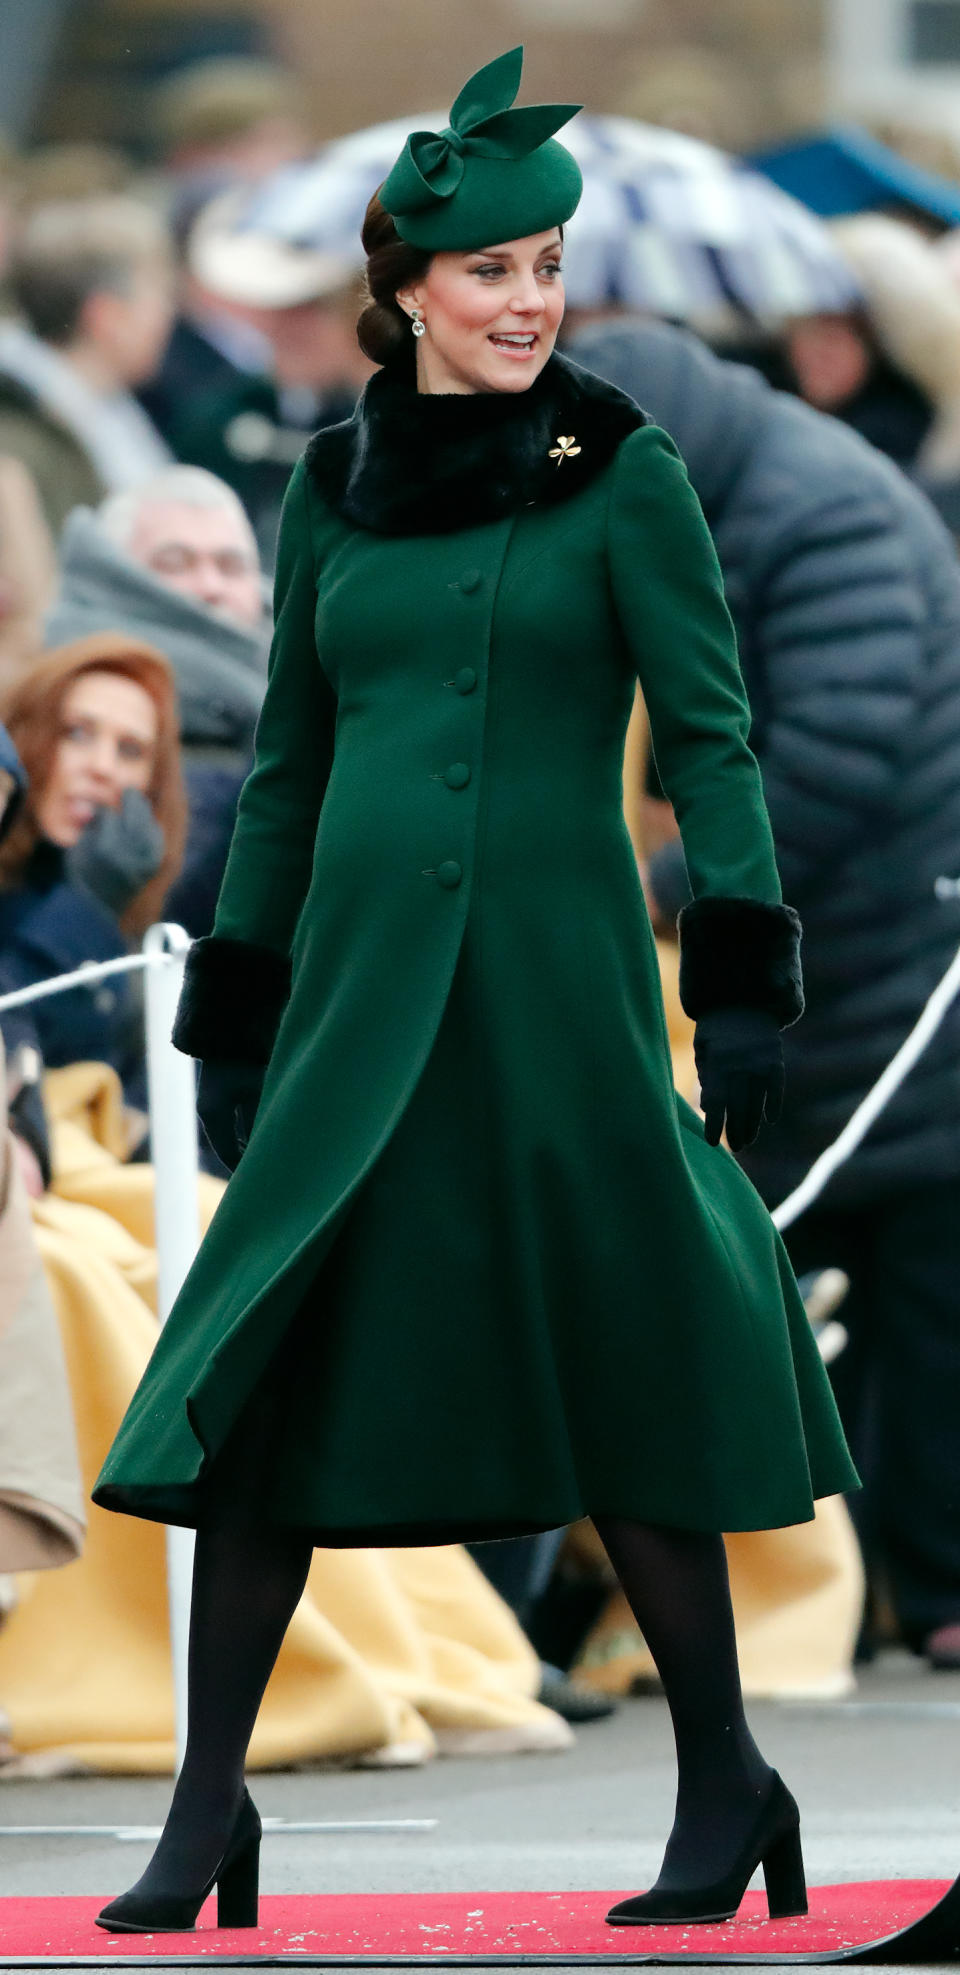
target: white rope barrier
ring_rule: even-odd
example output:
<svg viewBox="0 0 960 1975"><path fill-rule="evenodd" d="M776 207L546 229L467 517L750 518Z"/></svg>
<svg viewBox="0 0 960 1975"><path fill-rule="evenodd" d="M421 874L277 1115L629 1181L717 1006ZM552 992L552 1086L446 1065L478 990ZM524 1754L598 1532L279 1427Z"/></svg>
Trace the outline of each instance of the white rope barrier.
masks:
<svg viewBox="0 0 960 1975"><path fill-rule="evenodd" d="M960 988L960 952L959 948L944 976L931 994L915 1025L877 1081L858 1106L837 1139L818 1157L804 1179L772 1214L773 1223L781 1231L794 1223L819 1195L835 1172L851 1156L904 1080L937 1031Z"/></svg>
<svg viewBox="0 0 960 1975"><path fill-rule="evenodd" d="M10 1009L78 987L85 986L112 975L144 969L159 964L152 953L143 952L138 955L125 956L108 962L86 962L72 972L10 992L0 997L0 1013ZM160 957L165 965L172 960L172 956L164 954Z"/></svg>

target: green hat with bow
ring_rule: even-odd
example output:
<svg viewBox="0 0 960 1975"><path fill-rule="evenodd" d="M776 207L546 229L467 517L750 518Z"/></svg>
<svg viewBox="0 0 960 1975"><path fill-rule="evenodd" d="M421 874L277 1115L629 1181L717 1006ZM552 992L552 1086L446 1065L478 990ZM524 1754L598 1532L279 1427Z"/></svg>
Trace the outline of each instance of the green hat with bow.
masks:
<svg viewBox="0 0 960 1975"><path fill-rule="evenodd" d="M520 83L524 53L521 45L483 67L464 85L451 110L449 126L439 132L413 132L379 192L380 199L402 240L428 251L469 251L543 232L570 219L582 192L581 171L569 151L553 139L553 133L569 121L582 105L554 104L512 108Z"/></svg>

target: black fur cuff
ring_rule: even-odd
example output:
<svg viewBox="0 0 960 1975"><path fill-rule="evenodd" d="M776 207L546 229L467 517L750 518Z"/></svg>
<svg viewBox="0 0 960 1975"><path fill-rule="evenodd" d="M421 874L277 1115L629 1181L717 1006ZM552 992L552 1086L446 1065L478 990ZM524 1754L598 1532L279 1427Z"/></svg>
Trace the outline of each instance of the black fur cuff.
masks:
<svg viewBox="0 0 960 1975"><path fill-rule="evenodd" d="M782 1028L793 1024L803 1012L804 1002L799 949L801 933L800 919L792 907L733 897L704 897L686 906L679 914L680 951L679 992L682 1006L691 1020L719 1008L750 1007L763 1009L774 1015Z"/></svg>
<svg viewBox="0 0 960 1975"><path fill-rule="evenodd" d="M171 1039L180 1052L202 1060L232 1060L265 1065L269 1060L277 1029L290 990L291 968L289 959L272 949L246 941L213 935L197 939L187 955L183 985Z"/></svg>

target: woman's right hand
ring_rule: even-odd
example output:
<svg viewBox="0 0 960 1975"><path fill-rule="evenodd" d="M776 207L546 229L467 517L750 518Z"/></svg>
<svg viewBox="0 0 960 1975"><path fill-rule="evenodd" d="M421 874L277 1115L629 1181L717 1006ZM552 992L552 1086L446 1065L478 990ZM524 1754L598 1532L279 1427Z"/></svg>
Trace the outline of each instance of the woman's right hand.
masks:
<svg viewBox="0 0 960 1975"><path fill-rule="evenodd" d="M197 1098L197 1108L204 1134L217 1157L231 1173L236 1169L249 1138L258 1107L265 1074L264 1066L236 1060L205 1059L201 1064Z"/></svg>
<svg viewBox="0 0 960 1975"><path fill-rule="evenodd" d="M160 868L165 852L164 834L146 795L134 788L124 790L119 807L100 806L75 845L66 852L65 867L71 882L82 884L115 916L120 918L128 906Z"/></svg>

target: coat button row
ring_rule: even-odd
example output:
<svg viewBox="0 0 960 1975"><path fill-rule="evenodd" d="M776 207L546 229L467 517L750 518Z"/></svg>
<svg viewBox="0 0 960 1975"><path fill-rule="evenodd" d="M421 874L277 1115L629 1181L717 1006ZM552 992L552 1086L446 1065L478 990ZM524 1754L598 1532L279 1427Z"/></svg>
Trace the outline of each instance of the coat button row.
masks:
<svg viewBox="0 0 960 1975"><path fill-rule="evenodd" d="M461 762L454 762L444 771L443 780L451 790L458 790L466 787L471 778L471 772L468 764Z"/></svg>
<svg viewBox="0 0 960 1975"><path fill-rule="evenodd" d="M445 889L456 889L462 881L462 868L458 861L452 859L443 861L436 869L437 882Z"/></svg>

